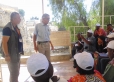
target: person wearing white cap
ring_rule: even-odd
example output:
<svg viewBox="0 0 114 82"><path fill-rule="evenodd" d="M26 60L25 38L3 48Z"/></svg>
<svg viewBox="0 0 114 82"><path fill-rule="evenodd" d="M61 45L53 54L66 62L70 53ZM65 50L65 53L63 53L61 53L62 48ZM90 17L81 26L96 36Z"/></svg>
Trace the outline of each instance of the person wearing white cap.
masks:
<svg viewBox="0 0 114 82"><path fill-rule="evenodd" d="M29 57L31 58L28 58L27 63L27 67L28 71L33 79L34 79L35 82L67 82L63 80L66 80L64 79L58 78L57 76L53 76L53 67L49 60L46 58L46 56L40 53L36 53L38 54L34 54Z"/></svg>
<svg viewBox="0 0 114 82"><path fill-rule="evenodd" d="M100 24L98 22L96 25L96 28L94 32L94 36L96 39L96 43L95 41L96 45L96 50L101 53L103 52L107 52L103 50L104 48L105 46L106 48L106 41L105 43L106 34L105 30L101 28Z"/></svg>
<svg viewBox="0 0 114 82"><path fill-rule="evenodd" d="M106 82L114 82L114 41L110 41L107 46L106 49L107 47L108 55L111 61L110 60L109 64L107 64L105 71L103 77L104 75L104 80L105 78Z"/></svg>
<svg viewBox="0 0 114 82"><path fill-rule="evenodd" d="M105 33L104 28L103 30L98 22L96 25L96 28L94 32L94 36L97 36L95 37L100 36L106 36L106 31Z"/></svg>
<svg viewBox="0 0 114 82"><path fill-rule="evenodd" d="M106 82L103 78L101 74L97 71L94 71L94 60L91 54L87 52L81 52L83 53L79 53L74 56L74 59L76 59L77 66L76 71L79 73L75 75L76 76L71 77L69 81L67 82Z"/></svg>
<svg viewBox="0 0 114 82"><path fill-rule="evenodd" d="M82 34L81 37L84 42L84 51L86 51L92 53L96 51L95 44L96 39L95 38L93 35L93 32L90 28L87 32L87 38L86 40Z"/></svg>
<svg viewBox="0 0 114 82"><path fill-rule="evenodd" d="M113 40L114 40L114 33L109 33L111 34L107 35L107 42L109 42Z"/></svg>
<svg viewBox="0 0 114 82"><path fill-rule="evenodd" d="M108 55L111 61L114 57L114 41L110 41L106 47L108 52Z"/></svg>

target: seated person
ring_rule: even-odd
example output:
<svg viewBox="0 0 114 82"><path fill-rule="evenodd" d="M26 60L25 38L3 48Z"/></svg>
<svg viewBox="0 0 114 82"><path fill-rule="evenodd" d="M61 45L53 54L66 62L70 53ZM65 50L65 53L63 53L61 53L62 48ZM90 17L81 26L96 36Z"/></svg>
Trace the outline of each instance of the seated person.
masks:
<svg viewBox="0 0 114 82"><path fill-rule="evenodd" d="M105 38L106 38L106 32L104 31L104 29L101 28L100 24L96 24L96 28L94 32L94 36L96 38L96 42L95 43L96 43L96 49L98 52L102 53L103 51L102 52L104 45L106 42L105 42ZM99 46L100 46L100 49ZM99 43L101 43L99 44ZM105 42L105 43L104 42ZM103 44L103 45L102 45ZM103 46L103 47L102 46Z"/></svg>
<svg viewBox="0 0 114 82"><path fill-rule="evenodd" d="M104 75L104 79L107 81L105 82L114 82L114 41L110 41L107 46L108 55L110 59L110 61L106 67L103 77Z"/></svg>
<svg viewBox="0 0 114 82"><path fill-rule="evenodd" d="M110 60L108 56L107 57L107 53L106 52L106 56L101 55L103 56L99 56L99 58L97 57L98 58L95 57L95 60L98 60L96 64L97 64L96 67L96 68L99 72L103 74L105 69L107 65ZM111 34L107 35L107 43L109 43L109 42L114 40L114 33L109 33ZM98 56L97 55L97 54L94 53L94 55ZM106 50L106 48L103 49ZM101 54L99 53L98 53L99 55ZM104 54L105 54L105 53L104 52Z"/></svg>
<svg viewBox="0 0 114 82"><path fill-rule="evenodd" d="M96 30L95 28L94 35L96 39L98 36L102 36L106 37L106 33L104 29L103 30L98 22L96 25Z"/></svg>
<svg viewBox="0 0 114 82"><path fill-rule="evenodd" d="M103 74L106 67L106 66L110 60L108 56L107 56L107 53L102 53L105 54L106 54L105 56L101 55L103 56L100 55L101 53L97 53L101 56L98 57L100 58L95 58L99 61L98 62L96 66L96 69L101 73ZM107 35L107 43L108 43L113 40L114 40L114 33L109 33L111 34ZM103 49L102 47L102 51L106 52L107 49L105 48ZM106 45L106 44L105 43L105 45ZM105 47L105 46L104 45L104 47ZM96 54L95 53L95 55L96 55Z"/></svg>
<svg viewBox="0 0 114 82"><path fill-rule="evenodd" d="M94 36L93 35L93 31L92 30L88 30L87 33L87 38L86 40L82 34L81 37L81 38L84 42L84 51L91 52L89 53L94 53L96 51L95 42L96 40Z"/></svg>
<svg viewBox="0 0 114 82"><path fill-rule="evenodd" d="M53 67L51 63L49 63L51 62L47 60L46 56L40 53L36 53L38 54L34 54L29 57L31 58L28 58L27 63L27 67L28 71L33 79L34 79L35 82L64 82L68 82L64 79L62 79L62 81L61 80L61 79L56 76L53 76ZM48 80L52 79L51 80L51 81Z"/></svg>
<svg viewBox="0 0 114 82"><path fill-rule="evenodd" d="M91 54L87 52L84 51L84 52L76 54L74 57L76 60L77 66L76 71L79 73L75 75L76 76L71 77L69 81L67 82L106 82L103 78L101 74L97 71L95 70L94 72L94 60Z"/></svg>
<svg viewBox="0 0 114 82"><path fill-rule="evenodd" d="M73 45L72 54L72 56L73 58L75 54L82 51L83 49L84 42L82 40L80 36L81 36L81 33L78 33L77 36L78 41L74 43L76 44Z"/></svg>
<svg viewBox="0 0 114 82"><path fill-rule="evenodd" d="M78 33L77 36L78 41L76 42L75 43L72 50L72 57L75 57L73 56L77 53L79 53L83 51L84 43L81 38L80 35L81 37L81 33ZM76 68L76 66L75 59L73 59L73 62L74 66L72 67Z"/></svg>
<svg viewBox="0 0 114 82"><path fill-rule="evenodd" d="M94 54L94 59L95 65L94 66L96 70L97 70L102 74L103 74L107 64L108 64L109 60L108 55L107 57L107 53L98 53L97 50Z"/></svg>
<svg viewBox="0 0 114 82"><path fill-rule="evenodd" d="M109 34L114 32L112 25L113 24L107 24L107 35L109 35Z"/></svg>
<svg viewBox="0 0 114 82"><path fill-rule="evenodd" d="M103 48L107 47L106 46L106 44L105 37L101 36L99 36L97 40L97 45L98 43L97 47L98 45L97 50L99 53L107 53L107 50Z"/></svg>

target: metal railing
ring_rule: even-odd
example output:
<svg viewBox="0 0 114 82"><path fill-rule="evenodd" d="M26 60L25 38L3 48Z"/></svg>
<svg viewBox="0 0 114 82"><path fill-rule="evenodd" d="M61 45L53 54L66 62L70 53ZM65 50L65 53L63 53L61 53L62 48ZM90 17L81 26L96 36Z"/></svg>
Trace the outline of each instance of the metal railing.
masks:
<svg viewBox="0 0 114 82"><path fill-rule="evenodd" d="M86 33L89 28L89 26L71 26L70 25L69 30L71 33L71 41L74 42L75 42L77 38L76 37L77 34L80 33L82 33L85 37L86 35Z"/></svg>
<svg viewBox="0 0 114 82"><path fill-rule="evenodd" d="M85 37L86 35L86 33L89 28L91 28L94 32L95 27L94 29L95 25L96 24L92 24L92 22L90 26L71 26L67 29L71 32L71 41L74 42L75 42L77 38L76 37L77 33L82 33ZM104 18L109 17L109 22L107 24L109 23L113 25L114 27L114 24L112 24L112 16L114 19L114 15L105 15ZM98 18L101 19L103 17L101 16L94 16L96 17L90 17L94 19L94 18ZM103 26L103 28L107 26L105 23ZM100 22L95 22L98 23ZM91 20L92 20L92 19L91 18Z"/></svg>

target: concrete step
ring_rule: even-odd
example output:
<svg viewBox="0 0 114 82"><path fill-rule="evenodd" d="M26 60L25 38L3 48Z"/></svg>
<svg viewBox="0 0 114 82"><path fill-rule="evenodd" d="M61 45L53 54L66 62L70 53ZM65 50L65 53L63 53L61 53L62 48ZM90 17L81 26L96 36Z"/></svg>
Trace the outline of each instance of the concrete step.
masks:
<svg viewBox="0 0 114 82"><path fill-rule="evenodd" d="M66 55L57 55L51 56L51 62L66 61L69 60L71 57L71 55L69 54ZM21 64L26 64L27 59L31 56L21 56ZM0 64L6 64L6 62L4 58L2 57L0 62L2 63Z"/></svg>

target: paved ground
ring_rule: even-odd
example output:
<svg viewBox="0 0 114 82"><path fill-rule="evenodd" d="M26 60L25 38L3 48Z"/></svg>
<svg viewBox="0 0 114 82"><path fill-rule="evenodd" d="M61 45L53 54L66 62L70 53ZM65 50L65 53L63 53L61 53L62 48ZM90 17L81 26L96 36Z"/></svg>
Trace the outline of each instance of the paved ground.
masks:
<svg viewBox="0 0 114 82"><path fill-rule="evenodd" d="M52 63L54 67L54 75L57 75L63 78L68 79L72 76L76 74L76 72L74 68L73 67L72 62L68 61L63 61L65 62L52 62ZM33 82L32 78L29 78L28 81L24 81L30 76L29 74L27 70L27 69L26 65L21 65L20 71L19 82ZM3 82L9 82L9 72L6 64L4 64L3 63L2 68Z"/></svg>

